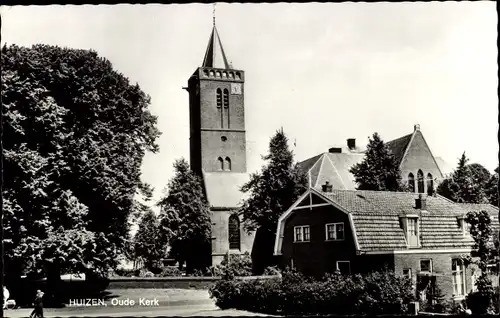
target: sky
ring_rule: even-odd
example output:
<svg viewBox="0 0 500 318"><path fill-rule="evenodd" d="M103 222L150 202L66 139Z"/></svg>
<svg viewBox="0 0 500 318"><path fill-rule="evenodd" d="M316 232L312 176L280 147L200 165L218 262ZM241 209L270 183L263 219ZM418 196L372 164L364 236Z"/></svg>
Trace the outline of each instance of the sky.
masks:
<svg viewBox="0 0 500 318"><path fill-rule="evenodd" d="M491 171L498 165L498 115L497 16L495 2L411 2L385 3L216 4L216 24L226 55L235 68L245 70L245 96L248 172L256 172L262 167L261 155L267 153L270 138L281 126L290 139L296 160L300 161L326 151L330 146L346 144L346 138L355 138L358 145L365 146L369 136L377 131L386 142L413 132L414 125L418 124L432 152L454 167L464 150L471 161L482 164ZM188 94L182 88L192 73L201 65L212 27L213 6L209 4L151 5L50 6L2 7L2 43L30 46L39 43L82 49L92 49L111 61L114 67L151 96L151 111L158 119L160 153L146 155L142 169L143 179L155 187L155 200L159 199L167 182L173 175L173 162L182 157L189 159L189 121Z"/></svg>

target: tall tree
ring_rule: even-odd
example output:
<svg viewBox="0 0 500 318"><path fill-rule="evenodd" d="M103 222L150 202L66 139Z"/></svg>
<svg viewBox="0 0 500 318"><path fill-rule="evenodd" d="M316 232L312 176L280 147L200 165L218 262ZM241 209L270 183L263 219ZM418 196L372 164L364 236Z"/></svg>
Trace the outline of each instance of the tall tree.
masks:
<svg viewBox="0 0 500 318"><path fill-rule="evenodd" d="M405 191L406 187L402 181L400 170L393 155L381 138L378 133L375 132L369 140L365 157L362 162L356 164L350 168L350 172L354 175L358 190L391 191Z"/></svg>
<svg viewBox="0 0 500 318"><path fill-rule="evenodd" d="M144 260L146 268L150 270L160 267L158 262L166 256L167 245L164 241L160 233L160 227L159 220L155 213L150 209L144 213L139 224L138 230L134 238L134 248L135 256Z"/></svg>
<svg viewBox="0 0 500 318"><path fill-rule="evenodd" d="M455 202L468 203L486 203L487 201L486 195L484 189L486 175L481 165L475 164L471 166L467 164L469 160L466 156L464 152L459 160L457 167L451 176L443 181L437 188L437 193Z"/></svg>
<svg viewBox="0 0 500 318"><path fill-rule="evenodd" d="M209 265L211 228L211 221L210 208L203 191L201 180L195 173L191 171L189 165L186 160L181 159L174 162L175 175L169 182L165 194L158 203L161 209L160 219L161 229L166 241L170 242L171 250L171 254L179 263L181 268L186 261L187 272L190 272L197 269L203 269Z"/></svg>
<svg viewBox="0 0 500 318"><path fill-rule="evenodd" d="M485 193L488 199L489 203L493 205L498 207L499 205L499 192L498 188L499 178L499 167L495 168L495 172L490 178L487 183L485 187Z"/></svg>
<svg viewBox="0 0 500 318"><path fill-rule="evenodd" d="M19 277L24 273L38 274L58 278L61 271L93 271L106 272L108 268L116 266L117 254L123 250L128 234L128 219L140 179L140 167L146 151L156 152L158 148L155 141L159 135L156 125L157 118L148 111L150 99L137 85L131 85L126 77L114 70L110 62L93 51L81 50L45 45L36 45L30 48L13 45L2 47L1 64L3 128L4 166L4 256L7 278Z"/></svg>
<svg viewBox="0 0 500 318"><path fill-rule="evenodd" d="M244 228L249 232L257 230L253 251L261 251L257 254L252 254L256 272L262 272L264 268L272 263L272 251L277 222L282 213L288 209L307 188L307 176L294 164L293 153L289 148L287 137L281 128L271 139L269 146L269 153L262 158L268 162L262 168L261 172L252 174L249 181L241 187L241 191L248 194L248 198L243 203L239 212L243 219Z"/></svg>
<svg viewBox="0 0 500 318"><path fill-rule="evenodd" d="M471 255L468 260L477 265L481 272L481 274L476 284L479 292L488 292L492 291L492 282L488 272L488 266L498 264L499 258L499 239L498 234L493 229L491 223L492 221L490 215L485 211L481 211L477 212L468 212L466 220L470 225L470 233L475 243Z"/></svg>

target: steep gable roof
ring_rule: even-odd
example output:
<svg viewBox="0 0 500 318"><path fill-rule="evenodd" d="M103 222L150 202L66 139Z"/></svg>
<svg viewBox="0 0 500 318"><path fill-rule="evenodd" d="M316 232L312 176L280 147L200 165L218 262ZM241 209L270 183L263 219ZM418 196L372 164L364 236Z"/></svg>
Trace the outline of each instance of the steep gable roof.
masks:
<svg viewBox="0 0 500 318"><path fill-rule="evenodd" d="M307 159L299 163L299 167L309 175L310 186L319 189L325 181L329 181L335 189L355 190L357 187L354 176L349 171L352 166L363 161L365 153L358 148L350 149L347 147L335 147L337 151L333 152L326 152ZM432 167L436 167L432 173L440 179L443 175L443 169L440 167L448 167L442 159L438 162L431 153L418 125L413 128L415 132L385 143L394 156L397 164L401 165L415 141L415 138L422 145L427 148L431 157L429 161Z"/></svg>
<svg viewBox="0 0 500 318"><path fill-rule="evenodd" d="M396 163L399 165L402 161L407 148L410 143L411 139L412 139L413 133L412 133L388 142L386 144L387 146L391 151L395 158Z"/></svg>

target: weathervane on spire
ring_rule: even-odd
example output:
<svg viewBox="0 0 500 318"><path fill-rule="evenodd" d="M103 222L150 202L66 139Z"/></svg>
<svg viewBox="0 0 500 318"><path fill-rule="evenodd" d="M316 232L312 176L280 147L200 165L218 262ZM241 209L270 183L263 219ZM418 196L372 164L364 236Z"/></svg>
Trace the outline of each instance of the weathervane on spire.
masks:
<svg viewBox="0 0 500 318"><path fill-rule="evenodd" d="M213 26L215 26L216 14L216 3L213 3Z"/></svg>

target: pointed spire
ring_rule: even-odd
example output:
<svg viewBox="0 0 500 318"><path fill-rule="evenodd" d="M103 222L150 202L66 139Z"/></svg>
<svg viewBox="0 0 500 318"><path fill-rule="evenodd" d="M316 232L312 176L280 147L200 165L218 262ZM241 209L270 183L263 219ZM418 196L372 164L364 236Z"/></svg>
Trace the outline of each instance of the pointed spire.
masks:
<svg viewBox="0 0 500 318"><path fill-rule="evenodd" d="M202 65L202 67L218 68L225 69L232 69L231 65L226 57L215 23L215 3L213 9L213 27L208 44L207 48Z"/></svg>

